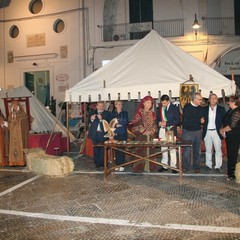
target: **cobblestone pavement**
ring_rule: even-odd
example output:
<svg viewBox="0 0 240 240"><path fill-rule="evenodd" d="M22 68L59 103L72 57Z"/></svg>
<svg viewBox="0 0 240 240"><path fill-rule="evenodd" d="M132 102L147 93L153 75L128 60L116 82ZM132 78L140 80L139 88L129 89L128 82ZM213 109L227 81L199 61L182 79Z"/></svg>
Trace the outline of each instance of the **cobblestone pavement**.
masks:
<svg viewBox="0 0 240 240"><path fill-rule="evenodd" d="M105 181L102 172L98 172L94 169L92 159L82 156L74 156L75 170L71 175L59 178L40 176L29 172L24 168L5 168L0 170L0 239L23 240L33 239L42 240L50 240L115 239L137 240L146 239L178 239L195 239L199 240L218 239L240 239L240 185L233 181L227 182L223 173L205 172L201 174L184 174L181 180L177 174L166 173L140 174L133 174L129 172L111 174Z"/></svg>

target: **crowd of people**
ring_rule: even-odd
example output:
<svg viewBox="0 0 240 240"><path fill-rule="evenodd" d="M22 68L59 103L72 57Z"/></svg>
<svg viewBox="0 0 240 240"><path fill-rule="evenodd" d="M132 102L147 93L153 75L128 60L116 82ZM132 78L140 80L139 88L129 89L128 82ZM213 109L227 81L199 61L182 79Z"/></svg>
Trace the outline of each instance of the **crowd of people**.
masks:
<svg viewBox="0 0 240 240"><path fill-rule="evenodd" d="M235 179L235 167L237 162L240 139L240 101L239 97L231 96L228 102L229 109L227 113L224 107L218 104L218 98L216 94L211 94L208 100L208 105L204 107L202 103L203 99L202 94L197 92L191 95L191 101L185 104L181 114L178 107L172 103L169 95L162 95L159 106L153 111L154 103L152 96L147 96L142 99L137 109L131 122L132 126L131 131L135 136L135 141L150 141L156 138L165 140L166 132L173 131L175 138L179 138L183 142L191 142L192 146L193 162L191 162L191 147L184 147L183 154L183 172L187 172L193 169L196 174L201 172L200 164L201 146L203 140L205 144L205 171L213 170L219 173L222 167L222 140L226 138L227 154L227 180L231 180ZM106 111L103 102L97 102L96 109L89 113L89 130L88 137L92 139L94 151L94 160L97 168L104 166L104 153L102 144L109 139L105 135L102 123L103 119L109 122L116 117L117 121L114 133L114 140L127 141L128 137L128 112L123 110L123 106L122 101L115 101L111 111ZM177 168L177 155L175 149L171 149L169 153L162 147L162 152L161 167L157 169L157 165L150 162L148 171L157 171L161 172L168 171L168 167ZM135 172L141 172L146 171L146 161L139 161L133 164L132 169ZM125 163L125 154L119 151L115 151L116 165L121 165ZM154 151L154 148L147 149L143 148L135 148L137 156L146 156L146 151ZM180 125L182 132L180 137L177 130ZM125 167L120 167L115 170L123 171ZM173 169L171 173L177 173ZM215 161L212 159L213 153Z"/></svg>
<svg viewBox="0 0 240 240"><path fill-rule="evenodd" d="M238 152L240 140L240 98L236 96L231 96L228 102L229 110L226 112L224 107L218 104L218 98L216 94L210 94L207 107L202 105L203 98L201 94L197 92L192 94L190 102L185 104L181 114L178 107L172 103L169 95L162 95L160 101L159 106L154 110L154 101L151 96L147 96L142 99L137 109L131 122L132 127L131 131L134 135L136 141L151 141L156 138L165 140L166 134L171 131L174 135L174 139L179 138L183 142L192 142L193 163L191 160L191 147L184 147L182 166L184 173L193 169L195 173L200 173L201 144L203 140L205 144L205 169L220 172L223 163L222 154L222 140L225 139L227 148L227 180L231 180L235 179L235 169L238 158ZM13 101L10 108L8 119L5 119L0 115L0 166L25 166L24 150L28 144L29 122L28 117L19 101ZM123 110L123 101L117 100L111 104L109 110L105 110L105 106L104 102L98 102L93 110L88 115L88 137L92 140L94 161L96 168L100 168L104 167L104 150L102 145L105 141L109 140L104 129L103 120L109 123L115 118L116 124L114 127L114 140L126 142L128 140L129 124L129 119L128 112ZM138 161L133 164L132 169L135 172L152 171L157 171L161 172L168 171L169 166L172 170L172 174L177 172L173 169L177 167L177 156L176 149L172 149L169 152L162 146L162 156L161 161L162 165L159 169L155 163L146 164L146 161ZM126 161L124 152L115 150L116 166L121 165L115 170L124 171L123 165ZM145 156L155 152L154 148L141 148L139 147L135 149L137 156ZM182 131L179 135L179 125ZM215 161L212 159L213 153Z"/></svg>

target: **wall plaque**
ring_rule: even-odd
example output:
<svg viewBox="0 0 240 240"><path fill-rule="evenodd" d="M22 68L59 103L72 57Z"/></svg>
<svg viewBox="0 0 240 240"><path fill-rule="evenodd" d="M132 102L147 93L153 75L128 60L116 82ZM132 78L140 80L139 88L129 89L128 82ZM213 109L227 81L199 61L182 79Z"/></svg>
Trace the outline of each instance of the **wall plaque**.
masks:
<svg viewBox="0 0 240 240"><path fill-rule="evenodd" d="M33 47L44 46L46 45L46 40L45 33L41 33L39 34L27 35L27 48Z"/></svg>

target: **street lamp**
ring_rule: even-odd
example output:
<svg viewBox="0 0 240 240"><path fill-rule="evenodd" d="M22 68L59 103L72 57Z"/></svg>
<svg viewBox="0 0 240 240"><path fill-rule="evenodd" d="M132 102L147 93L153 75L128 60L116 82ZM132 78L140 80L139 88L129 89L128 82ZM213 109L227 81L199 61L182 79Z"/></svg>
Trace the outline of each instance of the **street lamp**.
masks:
<svg viewBox="0 0 240 240"><path fill-rule="evenodd" d="M201 25L199 23L197 19L197 15L195 13L195 19L193 23L192 28L195 29L195 38L197 42L197 29L199 29Z"/></svg>

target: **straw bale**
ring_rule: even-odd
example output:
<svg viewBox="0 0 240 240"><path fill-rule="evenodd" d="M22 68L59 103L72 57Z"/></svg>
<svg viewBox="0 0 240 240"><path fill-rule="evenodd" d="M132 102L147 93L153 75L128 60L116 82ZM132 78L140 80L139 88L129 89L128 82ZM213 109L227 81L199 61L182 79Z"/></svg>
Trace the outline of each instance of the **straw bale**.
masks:
<svg viewBox="0 0 240 240"><path fill-rule="evenodd" d="M26 153L27 165L30 171L45 175L52 176L63 176L68 174L72 172L74 167L74 164L72 159L66 156L54 156L46 154L44 150L40 149L31 149Z"/></svg>
<svg viewBox="0 0 240 240"><path fill-rule="evenodd" d="M239 161L236 165L235 175L236 177L236 182L239 183L240 183L240 163Z"/></svg>

